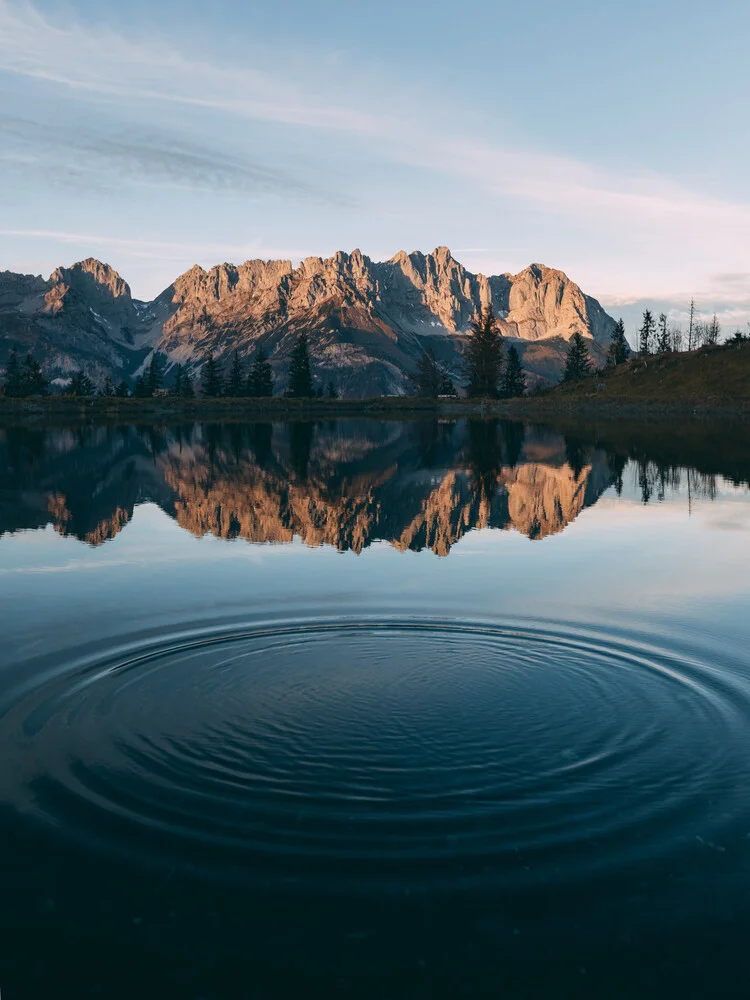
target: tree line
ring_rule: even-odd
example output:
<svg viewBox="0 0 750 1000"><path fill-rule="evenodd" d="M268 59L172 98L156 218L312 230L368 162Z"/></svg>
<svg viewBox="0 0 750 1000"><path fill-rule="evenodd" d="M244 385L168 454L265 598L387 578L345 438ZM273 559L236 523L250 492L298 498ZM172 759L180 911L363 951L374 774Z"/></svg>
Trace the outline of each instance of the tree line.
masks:
<svg viewBox="0 0 750 1000"><path fill-rule="evenodd" d="M519 353L514 344L509 347L506 355L504 341L497 318L491 309L486 309L472 322L471 336L464 350L463 373L467 395L471 397L509 398L523 395L526 390L526 377L522 367ZM435 398L439 396L458 396L454 381L442 363L438 361L432 347L428 347L421 356L411 381L417 395L424 398Z"/></svg>
<svg viewBox="0 0 750 1000"><path fill-rule="evenodd" d="M504 339L500 331L499 322L492 309L488 307L475 319L471 327L471 336L466 345L463 357L463 373L467 397L498 399L519 397L527 392L527 379L516 344L510 344L506 352ZM442 395L457 395L455 384L446 370L437 360L432 348L427 348L420 359L413 381L418 396L432 398ZM575 381L591 373L593 369L585 339L580 332L574 332L569 343L562 375L562 381ZM614 364L627 358L629 350L624 332L624 326L619 323L610 351Z"/></svg>
<svg viewBox="0 0 750 1000"><path fill-rule="evenodd" d="M235 350L227 371L211 351L204 357L197 385L189 368L177 364L170 387L164 388L167 357L153 351L147 368L138 375L131 390L125 378L116 385L108 374L98 389L84 369L76 370L61 394L75 397L142 398L165 395L188 400L199 394L206 398L270 398L276 393L276 378L265 349L261 345L248 363ZM506 347L497 318L490 307L475 318L463 355L462 375L466 395L477 398L514 398L527 392L527 380L516 345ZM649 309L644 312L638 345L641 356L719 344L721 327L716 315L709 321L700 320L692 300L686 333L662 312L657 321ZM290 356L287 382L283 394L290 398L339 398L336 386L330 379L325 390L314 374L306 332L298 336ZM28 353L22 362L14 346L7 362L3 393L9 399L49 395L52 387L32 353ZM409 381L415 394L424 398L459 395L456 382L430 346L422 354ZM585 337L577 330L569 341L562 376L564 383L581 379L594 372ZM624 321L620 319L613 330L607 357L608 367L623 364L632 353L625 334ZM737 344L750 338L738 329L729 341Z"/></svg>
<svg viewBox="0 0 750 1000"><path fill-rule="evenodd" d="M247 370L238 352L234 352L228 372L224 372L220 363L211 352L206 358L201 371L201 395L210 398L224 397L235 398L249 397L256 398L267 398L273 396L276 388L273 370L264 349L260 346ZM289 372L284 395L289 398L338 398L338 392L333 381L329 380L326 389L313 375L307 334L303 332L298 336L290 356Z"/></svg>
<svg viewBox="0 0 750 1000"><path fill-rule="evenodd" d="M153 351L147 368L136 377L132 390L124 379L116 385L108 374L98 388L84 369L76 370L61 395L74 397L147 398L162 395L185 399L200 395L206 398L270 398L276 391L276 380L266 351L260 346L248 365L235 350L227 371L211 351L204 357L197 386L189 369L177 363L170 387L165 388L166 357ZM507 398L518 397L526 392L527 384L518 349L512 343L507 350L493 310L486 310L472 323L472 333L464 352L465 390L470 397ZM298 337L291 353L287 383L283 394L289 398L339 398L334 381L329 381L326 390L314 376L307 335L303 332ZM22 363L14 346L8 361L3 392L6 397L17 398L49 395L51 387L38 362L30 352ZM424 351L411 378L412 387L419 397L458 396L456 384L430 347ZM565 380L581 377L592 369L583 337L576 333L571 342L564 374Z"/></svg>
<svg viewBox="0 0 750 1000"><path fill-rule="evenodd" d="M74 397L147 398L162 395L185 399L200 395L207 398L267 398L273 396L276 388L274 373L265 350L260 346L248 365L235 350L227 372L212 351L203 359L198 386L189 369L180 364L176 366L171 386L165 388L166 357L153 351L147 368L136 377L132 390L124 379L116 386L109 374L98 388L84 369L76 370L61 395ZM22 363L17 348L13 346L8 360L2 392L7 398L43 397L49 395L52 388L39 363L30 351ZM301 333L291 353L288 380L284 395L291 398L339 398L334 381L329 380L326 390L313 376L307 334Z"/></svg>
<svg viewBox="0 0 750 1000"><path fill-rule="evenodd" d="M638 349L640 354L645 356L670 352L692 351L702 347L710 347L718 345L721 340L721 325L715 312L710 319L705 320L701 318L695 305L695 301L691 299L686 330L680 323L670 323L666 314L661 312L657 322L649 308L644 311L642 324L638 331ZM750 340L750 335L737 328L726 342L738 344Z"/></svg>

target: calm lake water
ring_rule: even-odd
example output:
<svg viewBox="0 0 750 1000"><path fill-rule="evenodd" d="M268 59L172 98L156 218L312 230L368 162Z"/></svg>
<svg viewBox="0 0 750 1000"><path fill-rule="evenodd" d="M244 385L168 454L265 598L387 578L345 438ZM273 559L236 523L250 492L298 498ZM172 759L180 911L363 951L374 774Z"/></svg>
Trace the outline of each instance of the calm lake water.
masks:
<svg viewBox="0 0 750 1000"><path fill-rule="evenodd" d="M500 422L361 422L6 429L0 432L0 980L3 1000L59 996L260 997L726 997L746 994L750 965L750 452L745 433L716 427L536 427Z"/></svg>

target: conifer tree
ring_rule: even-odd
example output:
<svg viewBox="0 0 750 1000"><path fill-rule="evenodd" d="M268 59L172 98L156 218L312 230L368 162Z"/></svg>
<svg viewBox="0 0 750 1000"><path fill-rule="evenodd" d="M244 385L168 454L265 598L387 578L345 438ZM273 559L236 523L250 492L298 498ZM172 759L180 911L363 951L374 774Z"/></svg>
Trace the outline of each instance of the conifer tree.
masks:
<svg viewBox="0 0 750 1000"><path fill-rule="evenodd" d="M201 372L201 392L204 397L215 398L222 395L222 383L223 381L220 367L212 352L209 352L203 365Z"/></svg>
<svg viewBox="0 0 750 1000"><path fill-rule="evenodd" d="M20 363L18 357L17 347L13 346L10 353L6 367L5 377L3 391L5 396L9 398L20 398L23 393L23 388Z"/></svg>
<svg viewBox="0 0 750 1000"><path fill-rule="evenodd" d="M179 399L182 395L183 385L183 378L184 380L182 365L178 363L175 373L175 380L170 390L170 395Z"/></svg>
<svg viewBox="0 0 750 1000"><path fill-rule="evenodd" d="M303 332L298 337L297 342L291 354L291 360L289 380L287 395L294 398L313 398L314 390L311 372L307 334Z"/></svg>
<svg viewBox="0 0 750 1000"><path fill-rule="evenodd" d="M671 336L668 327L667 314L661 313L659 317L658 326L658 333L656 345L656 353L662 353L669 352L672 348Z"/></svg>
<svg viewBox="0 0 750 1000"><path fill-rule="evenodd" d="M94 395L95 391L94 385L92 381L82 368L74 374L74 375L68 387L66 394L78 397L89 397Z"/></svg>
<svg viewBox="0 0 750 1000"><path fill-rule="evenodd" d="M133 398L147 398L151 396L147 375L140 374L136 379L134 384L133 393Z"/></svg>
<svg viewBox="0 0 750 1000"><path fill-rule="evenodd" d="M248 376L248 383L247 394L252 397L259 398L269 398L273 396L274 384L274 374L264 349L261 345L255 355Z"/></svg>
<svg viewBox="0 0 750 1000"><path fill-rule="evenodd" d="M613 366L616 366L623 363L627 360L629 352L629 346L625 334L625 328L623 320L621 318L617 323L612 335L608 355L608 363Z"/></svg>
<svg viewBox="0 0 750 1000"><path fill-rule="evenodd" d="M158 352L154 351L151 358L148 371L145 380L149 396L154 396L158 390L162 387L163 381L163 369L160 356Z"/></svg>
<svg viewBox="0 0 750 1000"><path fill-rule="evenodd" d="M99 391L98 395L104 398L112 398L116 396L116 391L111 378L107 373L103 385Z"/></svg>
<svg viewBox="0 0 750 1000"><path fill-rule="evenodd" d="M503 353L503 339L499 331L496 317L490 308L472 322L472 333L464 353L465 362L468 378L468 396L497 398L501 374Z"/></svg>
<svg viewBox="0 0 750 1000"><path fill-rule="evenodd" d="M329 379L327 391L327 395L329 399L339 399L339 394L333 381Z"/></svg>
<svg viewBox="0 0 750 1000"><path fill-rule="evenodd" d="M449 375L445 372L443 372L439 394L441 396L446 396L457 397L458 393L455 384Z"/></svg>
<svg viewBox="0 0 750 1000"><path fill-rule="evenodd" d="M127 381L123 378L116 388L115 393L116 398L129 398L130 394L129 385L128 387Z"/></svg>
<svg viewBox="0 0 750 1000"><path fill-rule="evenodd" d="M180 397L184 399L190 399L194 398L195 394L192 376L186 371L182 374Z"/></svg>
<svg viewBox="0 0 750 1000"><path fill-rule="evenodd" d="M642 355L648 355L652 353L652 349L654 345L654 340L656 325L650 310L646 309L643 315L643 324L639 332L639 350Z"/></svg>
<svg viewBox="0 0 750 1000"><path fill-rule="evenodd" d="M441 392L445 379L445 375L443 370L436 358L432 347L428 347L422 354L417 363L417 370L413 378L414 385L418 396L424 398L436 398Z"/></svg>
<svg viewBox="0 0 750 1000"><path fill-rule="evenodd" d="M229 375L225 389L225 395L232 398L238 398L246 395L247 383L244 367L237 351L235 350L233 357Z"/></svg>
<svg viewBox="0 0 750 1000"><path fill-rule="evenodd" d="M563 382L577 381L591 373L591 362L585 341L580 332L576 331L571 338L563 374Z"/></svg>
<svg viewBox="0 0 750 1000"><path fill-rule="evenodd" d="M521 363L519 353L515 345L511 345L508 350L507 360L502 379L502 395L507 398L522 396L526 389L526 381L524 372Z"/></svg>
<svg viewBox="0 0 750 1000"><path fill-rule="evenodd" d="M42 372L41 366L30 352L26 356L21 373L21 379L22 395L27 396L47 396L49 389L49 382Z"/></svg>

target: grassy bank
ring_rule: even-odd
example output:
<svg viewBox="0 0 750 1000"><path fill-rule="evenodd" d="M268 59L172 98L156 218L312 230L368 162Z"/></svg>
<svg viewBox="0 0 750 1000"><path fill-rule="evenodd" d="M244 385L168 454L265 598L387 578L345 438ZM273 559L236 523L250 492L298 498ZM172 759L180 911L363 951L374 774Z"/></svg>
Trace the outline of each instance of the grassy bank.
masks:
<svg viewBox="0 0 750 1000"><path fill-rule="evenodd" d="M492 417L537 421L557 419L579 419L599 421L701 419L728 417L745 420L750 419L750 401L704 402L677 402L608 397L592 388L590 392L552 393L509 400L436 400L384 397L360 400L214 399L181 400L163 399L129 399L121 400L56 398L28 400L0 400L0 426L65 423L130 423L176 421L271 421L337 419L363 417L385 420L476 417Z"/></svg>
<svg viewBox="0 0 750 1000"><path fill-rule="evenodd" d="M670 352L643 358L637 357L615 368L605 370L579 382L557 386L544 395L573 403L593 400L621 404L675 405L724 408L733 406L747 409L750 404L750 341L701 348L691 352Z"/></svg>

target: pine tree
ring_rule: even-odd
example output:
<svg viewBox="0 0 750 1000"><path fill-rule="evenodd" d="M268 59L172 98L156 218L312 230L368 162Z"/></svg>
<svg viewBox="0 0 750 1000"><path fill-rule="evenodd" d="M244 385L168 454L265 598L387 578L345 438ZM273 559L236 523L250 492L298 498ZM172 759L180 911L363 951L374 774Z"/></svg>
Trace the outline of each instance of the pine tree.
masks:
<svg viewBox="0 0 750 1000"><path fill-rule="evenodd" d="M178 363L175 374L175 380L170 390L170 395L176 398L180 398L182 396L183 386L183 378L184 380L182 365Z"/></svg>
<svg viewBox="0 0 750 1000"><path fill-rule="evenodd" d="M212 352L209 352L201 371L201 392L204 397L215 398L222 395L222 385L223 381L220 367Z"/></svg>
<svg viewBox="0 0 750 1000"><path fill-rule="evenodd" d="M287 395L294 398L313 398L314 390L311 372L308 344L308 339L306 333L302 332L299 336L291 355L291 360L289 380Z"/></svg>
<svg viewBox="0 0 750 1000"><path fill-rule="evenodd" d="M571 338L563 374L563 382L577 381L591 373L591 362L585 341L580 332L576 331Z"/></svg>
<svg viewBox="0 0 750 1000"><path fill-rule="evenodd" d="M163 367L158 352L154 351L152 355L148 371L145 380L148 390L148 396L154 396L158 390L162 387L163 381Z"/></svg>
<svg viewBox="0 0 750 1000"><path fill-rule="evenodd" d="M134 384L133 393L133 398L149 398L152 394L149 387L148 376L142 374L137 377Z"/></svg>
<svg viewBox="0 0 750 1000"><path fill-rule="evenodd" d="M21 373L22 396L47 396L49 389L49 382L42 372L41 366L29 351L26 357Z"/></svg>
<svg viewBox="0 0 750 1000"><path fill-rule="evenodd" d="M130 392L128 385L125 379L122 379L115 391L115 396L118 398L129 398Z"/></svg>
<svg viewBox="0 0 750 1000"><path fill-rule="evenodd" d="M499 331L497 321L492 310L488 309L475 319L471 326L472 333L464 353L464 357L468 378L468 396L494 398L498 397L503 355L503 339Z"/></svg>
<svg viewBox="0 0 750 1000"><path fill-rule="evenodd" d="M447 373L443 372L439 394L441 396L446 396L457 397L458 393L455 385L452 379Z"/></svg>
<svg viewBox="0 0 750 1000"><path fill-rule="evenodd" d="M444 372L436 358L432 347L428 347L422 354L417 363L417 371L412 378L418 396L424 398L437 398L441 393L445 378Z"/></svg>
<svg viewBox="0 0 750 1000"><path fill-rule="evenodd" d="M116 391L110 376L106 374L104 383L102 387L99 391L98 395L104 398L112 398L116 396Z"/></svg>
<svg viewBox="0 0 750 1000"><path fill-rule="evenodd" d="M639 350L642 355L647 355L651 354L654 344L654 340L656 325L650 310L647 309L643 315L643 324L639 332Z"/></svg>
<svg viewBox="0 0 750 1000"><path fill-rule="evenodd" d="M82 368L74 374L74 375L68 387L66 394L78 397L89 397L95 395L95 388L92 381Z"/></svg>
<svg viewBox="0 0 750 1000"><path fill-rule="evenodd" d="M333 381L329 379L327 391L327 395L329 399L339 399L339 394Z"/></svg>
<svg viewBox="0 0 750 1000"><path fill-rule="evenodd" d="M235 351L233 357L229 375L225 389L225 395L232 398L238 398L245 395L247 387L244 367L240 359L237 351Z"/></svg>
<svg viewBox="0 0 750 1000"><path fill-rule="evenodd" d="M624 322L621 318L617 323L612 335L608 355L608 363L613 366L616 366L623 363L627 360L629 352L629 346L626 338Z"/></svg>
<svg viewBox="0 0 750 1000"><path fill-rule="evenodd" d="M247 394L252 397L261 398L269 398L273 396L274 384L274 377L272 368L267 359L267 355L263 347L259 347L256 353L248 375Z"/></svg>
<svg viewBox="0 0 750 1000"><path fill-rule="evenodd" d="M11 350L6 367L5 378L3 390L5 396L9 398L20 398L23 394L23 387L20 363L18 357L17 348L14 346Z"/></svg>
<svg viewBox="0 0 750 1000"><path fill-rule="evenodd" d="M668 327L667 314L661 313L659 317L658 326L658 334L656 348L656 353L663 353L671 351L672 347L671 336Z"/></svg>
<svg viewBox="0 0 750 1000"><path fill-rule="evenodd" d="M187 399L194 399L195 394L192 376L186 370L182 376L180 398Z"/></svg>
<svg viewBox="0 0 750 1000"><path fill-rule="evenodd" d="M502 395L507 398L522 396L526 389L526 381L523 369L521 363L519 353L515 345L511 345L508 350L507 360L502 380Z"/></svg>

